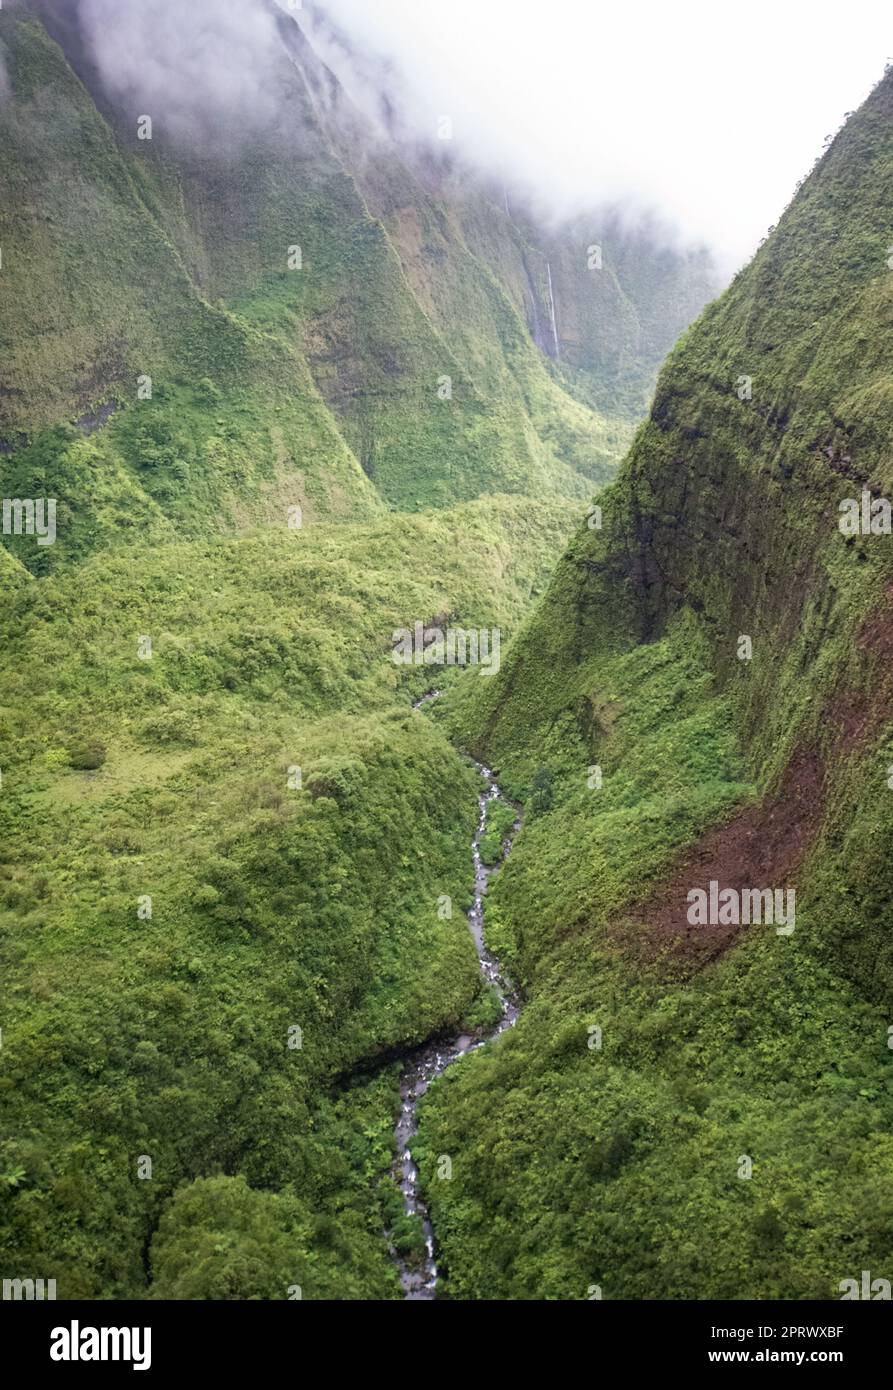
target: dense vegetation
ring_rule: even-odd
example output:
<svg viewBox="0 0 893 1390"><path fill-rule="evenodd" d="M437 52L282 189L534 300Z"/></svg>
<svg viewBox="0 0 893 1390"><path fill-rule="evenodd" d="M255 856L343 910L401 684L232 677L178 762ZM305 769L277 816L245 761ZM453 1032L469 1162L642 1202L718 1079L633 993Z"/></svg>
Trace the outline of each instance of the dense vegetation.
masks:
<svg viewBox="0 0 893 1390"><path fill-rule="evenodd" d="M76 5L34 0L0 16L10 96L0 107L0 467L3 496L58 498L56 544L5 535L0 550L0 966L0 1251L4 1270L56 1277L60 1297L369 1298L400 1296L384 1230L406 1252L420 1241L390 1176L400 1055L428 1036L495 1023L465 921L480 780L456 747L496 766L504 792L524 804L524 827L487 900L487 939L527 995L518 1027L448 1071L426 1098L416 1147L452 1298L834 1297L843 1277L890 1274L893 1158L888 1046L890 794L889 563L883 537L843 539L836 525L840 497L893 488L889 454L893 82L889 77L834 142L759 255L673 352L617 483L599 496L604 524L569 533L629 442L660 357L710 293L705 258L668 252L607 216L551 230L450 161L381 140L288 19L271 84L290 114L287 130L253 129L223 159L182 146L159 124L148 143L99 84L79 36ZM798 890L797 928L787 939L759 927L711 944L667 929L667 893L706 862L750 872L753 842ZM392 634L417 622L521 630L498 676L395 666ZM517 808L492 802L480 854L493 865ZM559 309L560 362L546 331L548 264ZM447 694L422 715L410 705L434 683ZM592 241L604 242L604 270L586 265Z"/></svg>
<svg viewBox="0 0 893 1390"><path fill-rule="evenodd" d="M365 517L386 503L413 511L497 492L586 498L619 461L664 349L712 292L710 267L614 235L597 312L603 350L565 380L532 342L527 321L541 318L545 260L531 240L537 231L502 217L479 182L465 178L439 189L353 109L291 19L281 16L282 48L266 79L288 119L245 129L225 151L190 148L157 114L151 139L139 140L133 103L110 104L80 29L78 4L33 0L0 20L11 99L0 104L0 241L4 249L0 285L0 442L5 453L30 445L13 477L41 476L56 489L78 534L104 544L112 530L187 521L193 533L259 520L282 524L286 505L298 503L316 515ZM74 424L88 432L111 411L139 403L138 420L93 441L38 432ZM644 284L660 286L662 307L639 318L628 295L644 300ZM617 398L616 381L636 377L632 399ZM566 254L578 254L576 230Z"/></svg>
<svg viewBox="0 0 893 1390"><path fill-rule="evenodd" d="M387 236L336 159L311 101L302 97L298 153L267 133L222 162L137 143L126 118L103 98L76 29L77 7L37 6L64 52L23 6L0 17L9 99L2 103L2 495L57 499L55 544L40 546L33 535L3 535L0 930L4 986L0 1146L0 1246L4 1271L50 1269L62 1296L289 1297L392 1297L399 1291L383 1232L397 1229L398 1195L390 1180L398 1050L487 1010L461 905L469 899L469 846L477 808L477 777L410 704L433 677L390 661L393 630L438 618L510 631L544 582L586 494L612 460L602 419L556 388L517 315L488 277L494 312L476 324L485 387L456 366L418 305ZM487 500L409 516L387 510L485 493ZM365 385L367 439L351 415L356 372ZM301 227L305 274L284 270L295 226ZM347 339L331 354L321 348L340 304ZM284 61L277 77L295 99L295 67ZM436 395L442 371L455 373L453 400ZM309 49L299 55L308 80L317 61ZM457 904L451 919L437 913L444 896Z"/></svg>
<svg viewBox="0 0 893 1390"><path fill-rule="evenodd" d="M889 417L893 288L888 252L893 190L893 76L888 75L827 151L757 258L687 334L661 374L652 411L604 505L603 527L577 533L548 591L492 683L453 692L438 714L527 806L526 822L488 903L488 936L522 980L529 998L516 1031L448 1075L425 1103L419 1149L452 1297L603 1298L838 1298L841 1279L893 1269L893 1146L889 1029L893 712L890 536L843 536L838 504L862 491L890 497ZM736 887L797 884L796 930L787 937L760 925L702 938L686 928L685 891L712 876ZM436 1181L436 1155L451 1155L453 1181Z"/></svg>
<svg viewBox="0 0 893 1390"><path fill-rule="evenodd" d="M4 623L2 861L0 891L4 987L1 1246L16 1268L51 1267L66 1296L136 1295L149 1275L179 1296L286 1296L286 1284L301 1284L306 1296L371 1297L397 1291L383 1240L396 1078L393 1070L367 1080L353 1071L460 1020L473 1004L480 980L461 905L467 901L478 779L409 700L431 684L429 669L397 667L389 657L393 630L447 611L462 623L512 626L565 534L568 506L540 507L535 524L522 500L492 499L436 515L135 549L94 556L72 572L22 584L7 602ZM187 1227L209 1258L186 1275L177 1254ZM147 1242L172 1197L174 1209L160 1229L158 1251ZM279 1253L288 1246L289 1280L279 1281ZM437 913L442 894L457 904L450 920ZM223 1176L184 1193L182 1184L214 1174ZM152 1159L151 1181L137 1172L141 1155ZM152 637L151 659L138 655L144 636ZM254 1288L255 1247L265 1278Z"/></svg>

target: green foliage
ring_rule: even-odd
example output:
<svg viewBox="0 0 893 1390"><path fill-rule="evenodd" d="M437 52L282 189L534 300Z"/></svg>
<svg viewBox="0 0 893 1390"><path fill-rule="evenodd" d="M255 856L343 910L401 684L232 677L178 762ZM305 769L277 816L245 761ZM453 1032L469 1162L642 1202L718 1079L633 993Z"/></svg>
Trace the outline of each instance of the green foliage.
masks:
<svg viewBox="0 0 893 1390"><path fill-rule="evenodd" d="M805 893L791 950L780 960L777 936L757 930L720 964L689 983L669 984L665 970L626 956L604 930L627 909L629 933L637 929L630 907L695 834L746 796L727 699L709 695L706 646L687 617L660 643L602 664L598 698L612 697L610 732L601 733L602 787L587 786L587 753L556 767L554 808L526 822L486 900L487 939L524 983L528 1001L515 1030L453 1071L424 1100L416 1152L448 1274L447 1291L456 1298L586 1298L592 1284L601 1284L604 1298L832 1298L849 1268L880 1267L889 1259L889 1186L893 1149L887 1140L890 1057L884 1012L865 1002L815 954L824 935L821 905ZM447 1152L454 1158L454 1182L436 1181L437 1155ZM753 1178L744 1181L737 1170L744 1155L753 1158Z"/></svg>
<svg viewBox="0 0 893 1390"><path fill-rule="evenodd" d="M676 285L690 318L710 292L702 268L617 235L608 302L598 305L599 334L613 345L607 366L590 353L570 380L552 369L527 332L532 280L527 262L545 263L535 230L500 222L480 188L451 213L397 157L381 159L377 136L359 123L350 147L309 91L332 78L308 45L279 61L275 79L289 108L288 131L240 141L227 158L196 158L158 132L152 141L134 141L130 116L110 112L106 93L91 92L92 73L79 64L80 79L25 5L0 17L12 95L1 107L0 234L5 253L0 295L5 385L0 410L4 462L19 496L57 496L61 507L57 547L13 549L36 573L138 531L195 535L273 519L284 526L287 506L297 504L317 516L363 519L386 505L416 512L497 492L582 499L614 472L660 358L652 345L635 365L643 327L627 296L651 305L664 348L676 335L679 310L662 291ZM301 233L302 268L288 268L297 228ZM616 382L635 373L639 386L626 400ZM578 229L567 229L567 262L577 253ZM640 293L658 263L665 267L650 295ZM481 240L481 217L499 235Z"/></svg>
<svg viewBox="0 0 893 1390"><path fill-rule="evenodd" d="M540 814L552 809L554 802L554 788L552 775L548 767L540 767L534 775L532 782L532 795L530 801L530 809L533 814Z"/></svg>
<svg viewBox="0 0 893 1390"><path fill-rule="evenodd" d="M480 842L480 851L482 862L488 866L493 866L501 860L504 841L515 823L517 814L513 807L500 798L487 803L485 830Z"/></svg>
<svg viewBox="0 0 893 1390"><path fill-rule="evenodd" d="M501 1019L503 1014L503 1005L498 993L493 986L487 986L480 994L468 1012L463 1023L463 1029L472 1032L486 1033L494 1029Z"/></svg>
<svg viewBox="0 0 893 1390"><path fill-rule="evenodd" d="M836 1299L841 1279L892 1266L893 1153L887 1006L893 973L889 930L893 804L890 800L890 539L842 537L837 504L868 486L889 498L893 481L887 437L893 286L886 255L893 195L893 75L889 74L828 150L757 257L681 342L662 371L652 409L614 486L601 496L603 527L578 531L540 604L490 683L448 691L438 716L532 811L487 899L487 937L524 984L528 1001L516 1028L445 1076L424 1100L417 1154L453 1298L586 1298L597 1283L605 1298ZM795 750L803 760L804 795L815 799L820 827L796 873L797 925L791 938L748 927L729 951L698 972L680 953L650 954L646 914L637 910L674 865L689 863L698 882L698 836L756 798L772 797ZM783 841L794 814L782 799L770 833ZM452 1155L453 1182L435 1181L437 1154ZM753 660L738 659L740 635L752 637ZM752 399L739 397L740 377L752 378Z"/></svg>
<svg viewBox="0 0 893 1390"><path fill-rule="evenodd" d="M626 563L644 548L630 518L647 517L660 543L680 500L655 482L664 466L686 487L698 460L687 416L673 432L652 420L604 511L616 546L582 531L500 676L437 671L448 700L425 717L410 710L435 673L391 662L393 631L444 613L457 626L517 628L593 488L611 477L663 349L705 296L705 267L614 239L603 278L584 272L580 227L550 234L494 209L480 188L438 196L358 129L353 150L309 93L330 79L308 48L274 74L301 132L244 144L225 161L194 159L161 139L139 146L23 5L0 15L11 93L0 109L1 466L4 496L57 499L57 543L3 537L1 858L0 1246L11 1269L50 1269L66 1298L392 1298L400 1295L384 1232L408 1258L420 1251L421 1223L404 1217L390 1169L398 1089L392 1056L435 1034L493 1026L499 1002L481 983L465 916L438 917L440 895L466 902L479 782L446 735L491 749L530 819L487 904L487 936L531 992L522 1023L432 1087L418 1149L455 1295L582 1298L591 1279L615 1291L740 1294L739 1250L747 1251L747 1290L814 1290L848 1229L855 1263L885 1228L882 1073L873 1027L817 953L798 965L796 993L776 979L765 948L688 990L671 990L603 950L598 929L705 826L753 790L746 733L770 743L779 721L754 732L715 670L719 616L733 584L707 574L694 613L651 612ZM785 381L803 383L806 422L829 374L869 353L845 302L811 382L812 327L824 302L804 261L800 319L772 321L754 350L797 341ZM547 262L565 306L588 303L567 363L545 361L526 325L542 311ZM887 402L880 348L863 395L823 403L822 422L871 415ZM729 1174L729 1153L752 1146L760 1133L767 1185L746 1195ZM881 927L886 895L860 906L833 875L820 889L856 930L863 909ZM696 342L661 388L709 397ZM666 568L680 593L699 588L688 534ZM516 812L497 802L480 852L492 864ZM755 433L734 404L721 441L744 460ZM789 1007L809 1044L784 1084ZM850 248L861 272L874 254L874 208ZM868 1179L842 1202L831 1179L844 1163ZM718 319L735 371L752 343ZM887 292L864 270L869 312L883 322ZM432 1183L441 1152L455 1153L460 1181ZM590 763L605 763L604 793L586 787ZM283 264L299 227L303 270ZM605 1027L605 1052L588 1049L591 1023ZM866 424L865 440L879 458L883 432Z"/></svg>
<svg viewBox="0 0 893 1390"><path fill-rule="evenodd" d="M75 770L98 770L106 760L106 751L103 746L95 743L82 745L72 750L69 757L69 765Z"/></svg>
<svg viewBox="0 0 893 1390"><path fill-rule="evenodd" d="M416 1214L401 1213L395 1220L391 1233L391 1240L396 1251L405 1259L412 1263L413 1257L419 1261L424 1254L425 1242L425 1236L420 1217Z"/></svg>
<svg viewBox="0 0 893 1390"><path fill-rule="evenodd" d="M390 657L393 630L446 611L468 626L514 627L565 536L573 508L492 498L441 514L136 547L114 547L16 589L3 613L3 769L0 940L4 963L1 1170L11 1175L0 1195L0 1245L15 1268L51 1266L65 1296L282 1297L297 1283L307 1298L392 1297L399 1289L387 1252L383 1181L391 1161L396 1088L392 1069L356 1086L349 1079L438 1031L459 1028L479 998L477 962L464 917L438 918L438 897L467 898L479 780L428 719L408 707L431 683L431 669L397 668ZM147 1285L141 1250L151 1241L152 1285ZM150 661L137 655L142 634L153 637ZM152 1159L152 1179L137 1176L141 1154ZM291 1027L301 1029L300 1048L288 1047ZM152 917L137 915L148 894Z"/></svg>

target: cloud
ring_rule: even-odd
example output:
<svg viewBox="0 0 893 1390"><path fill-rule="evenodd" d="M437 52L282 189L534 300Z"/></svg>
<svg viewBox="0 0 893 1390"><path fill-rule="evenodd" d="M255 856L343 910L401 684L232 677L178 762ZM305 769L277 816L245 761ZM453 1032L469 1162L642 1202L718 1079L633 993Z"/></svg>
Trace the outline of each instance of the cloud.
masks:
<svg viewBox="0 0 893 1390"><path fill-rule="evenodd" d="M204 148L228 149L248 134L276 122L282 98L276 79L276 61L281 52L274 11L256 0L126 0L81 0L78 14L106 93L124 113L131 112L135 128L138 115L152 116L153 138L168 135L175 141L198 143Z"/></svg>
<svg viewBox="0 0 893 1390"><path fill-rule="evenodd" d="M607 6L578 0L426 0L323 0L323 8L359 45L386 55L401 75L416 125L436 140L439 116L452 117L455 147L490 171L538 188L558 216L608 202L630 209L652 207L676 223L688 239L709 241L730 264L744 261L781 211L845 113L859 106L882 73L889 43L886 7L877 0L849 0L842 43L840 8L824 0L750 0L746 6L718 6L714 0L680 0L670 6L642 0Z"/></svg>
<svg viewBox="0 0 893 1390"><path fill-rule="evenodd" d="M301 23L358 106L380 122L471 162L496 180L532 191L542 213L558 221L608 205L621 209L627 222L653 215L690 243L707 242L729 270L749 257L847 111L857 107L881 74L886 56L885 11L879 0L848 0L845 45L839 42L839 12L826 0L751 0L746 7L717 6L714 0L679 0L673 6L638 0L608 6L575 0L347 0L179 0L80 0L81 21L106 91L126 114L152 116L156 135L224 152L252 132L282 124L286 65L276 19L283 12ZM440 142L443 116L452 124L453 140Z"/></svg>

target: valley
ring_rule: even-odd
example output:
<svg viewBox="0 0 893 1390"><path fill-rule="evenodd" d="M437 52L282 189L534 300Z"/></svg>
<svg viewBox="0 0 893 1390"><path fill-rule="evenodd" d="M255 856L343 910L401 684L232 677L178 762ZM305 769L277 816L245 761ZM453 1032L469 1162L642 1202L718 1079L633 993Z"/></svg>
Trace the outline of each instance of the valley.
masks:
<svg viewBox="0 0 893 1390"><path fill-rule="evenodd" d="M725 287L708 251L594 190L589 209L551 207L408 118L397 79L314 4L296 16L269 0L231 7L160 5L165 24L122 0L126 53L98 0L23 0L0 9L0 589L0 1273L51 1279L60 1299L95 1301L834 1300L860 1270L882 1289L893 1263L893 1102L890 1087L893 575L889 547L893 169L893 75L888 71L826 147L753 257Z"/></svg>

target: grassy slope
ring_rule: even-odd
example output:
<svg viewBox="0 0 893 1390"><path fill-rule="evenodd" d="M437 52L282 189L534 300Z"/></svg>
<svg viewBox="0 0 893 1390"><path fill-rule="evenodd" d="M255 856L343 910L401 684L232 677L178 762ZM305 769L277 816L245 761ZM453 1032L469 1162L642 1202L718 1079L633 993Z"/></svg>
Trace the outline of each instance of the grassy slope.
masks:
<svg viewBox="0 0 893 1390"><path fill-rule="evenodd" d="M526 985L530 999L517 1031L448 1077L426 1106L419 1149L454 1297L586 1297L597 1283L606 1297L838 1298L838 1283L864 1269L890 1277L893 1156L888 1033L891 809L889 537L846 540L837 530L838 502L868 486L890 497L889 386L893 278L886 264L893 191L893 80L888 76L827 152L757 259L687 335L661 373L653 408L609 497L603 530L578 533L541 604L491 686L441 713L528 803L528 819L489 903L489 930ZM814 820L796 868L797 928L789 939L752 927L707 966L653 932L652 883L699 881L697 839L711 824L725 823L728 844L752 822L735 806L773 805L779 810L763 827L770 859L813 799ZM453 1182L434 1180L437 1154L452 1154ZM739 635L753 637L753 661L737 660ZM738 400L739 375L753 376L753 400ZM602 1048L588 1047L591 1027L602 1029ZM738 1176L745 1155L754 1161L751 1179Z"/></svg>
<svg viewBox="0 0 893 1390"><path fill-rule="evenodd" d="M327 515L367 514L376 501L357 462L388 505L415 510L498 491L583 498L612 474L641 406L642 387L618 396L618 384L654 378L656 337L668 343L707 293L698 269L655 255L647 245L623 252L623 267L606 270L607 299L590 274L570 276L562 292L587 345L581 372L555 373L530 338L525 318L544 315L544 259L524 228L504 219L483 188L426 182L394 145L382 141L353 108L291 19L282 15L283 55L274 75L284 114L279 131L250 135L226 156L196 157L170 142L161 119L151 141L137 141L131 112L110 113L79 44L73 15L51 21L82 81L39 23L0 13L0 33L13 77L13 98L0 112L7 158L2 173L4 273L0 280L0 317L5 333L0 429L13 450L38 429L92 416L102 404L136 407L136 379L145 373L199 419L199 478L183 477L223 529L248 511L257 520L276 515L282 482ZM81 511L100 510L113 492L122 512L147 507L138 457L118 448L97 466L124 476L99 488L92 465L68 458L64 442L51 435L40 442L60 492L80 490ZM662 326L656 331L633 304L645 286ZM288 269L288 247L302 248L303 269ZM437 395L444 376L451 378L452 399Z"/></svg>
<svg viewBox="0 0 893 1390"><path fill-rule="evenodd" d="M396 1292L381 1233L387 1209L394 1074L349 1083L355 1068L462 1018L479 988L475 957L460 906L468 898L469 845L476 812L475 780L437 730L409 709L410 693L427 688L430 671L400 671L389 658L392 630L446 611L467 624L510 627L543 579L568 522L565 505L543 506L534 525L520 500L492 499L443 514L217 541L180 542L94 557L70 574L23 583L8 607L4 625L2 944L4 1007L1 1247L15 1268L51 1267L63 1296L140 1295L151 1267L159 1294L284 1297L287 1283L300 1282L307 1297L372 1297ZM242 1176L256 1192L223 1181L177 1197L194 1215L174 1220L144 1266L149 1237L179 1184L214 1174ZM177 1233L187 1228L208 1247L208 1264L178 1274ZM295 1230L288 1280L277 1264L287 1230ZM153 636L153 659L138 660L137 638ZM138 1156L152 1157L152 1181L137 1180ZM303 1049L286 1048L288 1026L303 1029ZM442 893L457 904L451 921L437 916ZM288 768L302 767L302 789L288 788ZM143 895L152 896L151 920L136 914Z"/></svg>
<svg viewBox="0 0 893 1390"><path fill-rule="evenodd" d="M299 356L280 341L258 331L200 295L170 237L147 203L129 158L54 44L37 24L2 13L0 27L12 83L12 98L0 109L5 155L1 172L4 266L0 282L3 365L2 431L13 457L2 460L3 495L58 497L60 548L41 557L44 565L114 540L116 532L150 528L167 535L229 528L247 519L285 522L287 504L304 504L313 515L364 517L382 509L380 500L345 444ZM100 407L116 404L121 416L88 440L66 423L81 419L92 430ZM137 399L138 377L152 377L152 400Z"/></svg>
<svg viewBox="0 0 893 1390"><path fill-rule="evenodd" d="M247 137L230 155L197 158L169 143L161 120L151 141L136 141L130 113L106 119L39 23L4 13L0 30L13 80L13 97L0 112L7 158L2 173L4 273L0 282L0 320L4 324L3 435L13 450L37 429L92 415L105 402L136 408L136 378L148 373L158 391L178 392L201 417L202 433L226 452L230 476L210 454L195 489L226 527L240 508L262 518L273 513L282 477L327 514L368 514L377 494L394 506L417 510L500 490L586 498L594 481L604 481L619 456L623 433L555 387L506 294L450 230L443 214L388 149L364 192L423 220L432 234L428 286L410 275L400 234L371 211L314 93L324 71L309 46L294 39L297 67L283 55L275 77L287 116L281 131ZM82 491L86 469L64 457L64 442L51 435L41 443L55 465L60 492L76 477L82 512L107 500ZM123 510L146 504L138 454L101 461L129 473L115 486ZM355 115L358 165L373 138ZM288 269L289 246L301 245L303 269ZM451 377L452 399L438 397L438 382ZM59 31L77 59L71 31ZM97 80L79 61L84 80Z"/></svg>
<svg viewBox="0 0 893 1390"><path fill-rule="evenodd" d="M13 96L1 109L0 462L4 496L58 498L56 545L3 537L0 934L4 982L0 1170L0 1247L10 1268L51 1268L62 1296L282 1297L297 1282L308 1298L393 1296L398 1290L380 1233L400 1205L385 1175L390 1156L395 1072L371 1072L394 1049L480 1010L474 959L461 912L442 922L437 898L466 901L476 782L439 731L407 710L430 673L399 676L386 654L392 628L447 612L458 622L511 629L543 584L582 499L604 478L629 429L566 395L528 338L504 246L494 258L391 151L367 149L354 173L322 99L326 79L307 50L277 75L302 134L299 144L247 143L226 164L194 160L166 145L162 121L151 144L134 142L22 7L0 19ZM501 491L442 513L382 519L387 507L427 508ZM289 273L284 250L299 240L305 269ZM453 376L453 401L436 398L441 374ZM153 660L137 659L139 636L153 637ZM303 1028L303 1048L286 1049L288 1026ZM152 375L152 400L136 399L140 375ZM285 525L295 503L303 509L303 531ZM291 765L302 766L303 790L286 785ZM138 1178L140 1155L152 1158L152 1180ZM151 919L136 916L143 896L152 896ZM493 216L482 196L476 228Z"/></svg>
<svg viewBox="0 0 893 1390"><path fill-rule="evenodd" d="M348 326L380 427L426 443L418 497L544 484L527 451L501 470L490 432L495 411L477 397L478 424L403 390L396 415L377 398L375 361L394 347L414 370L441 362L393 253L322 137L306 142L303 167L270 167L271 152L248 152L226 172L132 147L111 129L40 26L4 13L0 20L14 96L1 113L7 142L2 315L6 366L4 495L58 497L56 545L4 537L2 758L4 1022L0 1248L16 1268L50 1264L65 1295L282 1296L297 1282L309 1298L394 1295L397 1285L381 1233L400 1203L385 1177L390 1158L395 1073L363 1070L474 1008L479 979L463 916L476 783L441 735L407 708L431 673L399 674L388 656L392 629L444 613L469 624L510 628L543 583L577 510L572 504L491 497L448 513L374 521L384 503L345 441L351 429L317 390L303 351L334 302L354 296ZM479 476L455 488L427 482L478 431ZM270 270L299 222L311 273L303 279ZM136 375L153 375L152 400L134 400ZM585 494L590 484L561 464L569 493ZM303 530L287 530L288 506L303 507ZM458 905L452 921L436 914L444 892ZM304 1030L301 1050L285 1047L290 1024ZM118 409L96 432L96 411L110 401ZM153 1159L152 1181L138 1179L139 1155ZM140 636L153 638L152 661L137 658ZM288 788L290 766L302 767L303 790ZM239 188L243 222L226 227ZM151 920L136 916L143 896L152 896ZM177 1246L189 1231L185 1267Z"/></svg>

